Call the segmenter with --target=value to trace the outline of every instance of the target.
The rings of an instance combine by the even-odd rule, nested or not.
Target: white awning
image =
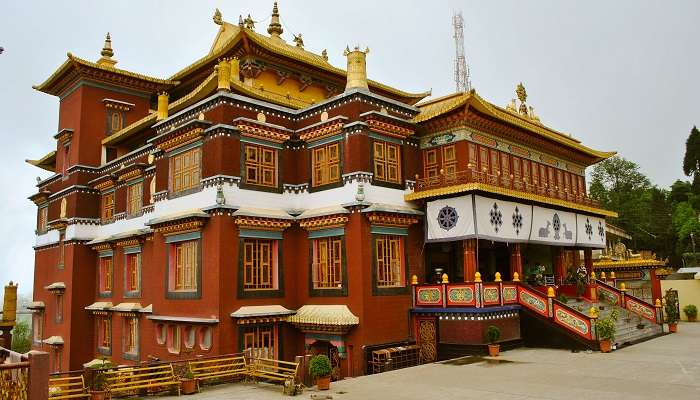
[[[43,310],[45,307],[45,303],[42,301],[33,301],[35,302],[31,302],[26,308],[30,310]]]
[[[210,324],[215,324],[219,322],[219,318],[206,318],[192,317],[174,316],[154,315],[150,315],[146,318],[154,321],[177,322],[193,323]]]
[[[47,290],[64,290],[66,287],[65,283],[63,282],[54,282],[44,288]]]
[[[339,205],[334,206],[320,208],[310,209],[304,211],[295,218],[299,220],[309,218],[338,214],[348,214],[350,211]]]
[[[409,207],[401,205],[397,205],[381,203],[372,203],[369,207],[362,209],[361,213],[378,212],[386,212],[403,214],[418,215],[424,215],[423,211]]]
[[[113,307],[113,303],[111,302],[96,302],[84,308],[85,310],[94,311],[108,311]]]
[[[283,210],[279,209],[267,209],[247,207],[242,207],[232,214],[235,216],[245,216],[266,218],[287,219],[295,219],[289,213]]]
[[[305,305],[296,311],[295,315],[288,317],[287,321],[296,324],[341,326],[350,326],[359,324],[359,318],[352,313],[346,305]]]
[[[45,344],[52,345],[63,345],[64,343],[64,341],[62,337],[60,336],[52,336],[48,338],[43,340],[44,345]]]
[[[264,316],[271,316],[290,315],[295,313],[295,311],[286,308],[280,305],[267,305],[263,306],[244,306],[229,315],[233,318],[248,318]]]
[[[139,312],[143,309],[140,303],[119,303],[119,304],[111,308],[111,311],[120,312]]]

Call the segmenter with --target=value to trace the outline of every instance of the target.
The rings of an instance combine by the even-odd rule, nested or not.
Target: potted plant
[[[678,310],[678,301],[677,297],[676,292],[671,289],[668,289],[664,296],[665,303],[664,307],[664,311],[666,315],[667,322],[669,326],[669,331],[673,333],[677,332],[677,324],[680,317]]]
[[[105,400],[107,396],[107,384],[106,377],[105,373],[101,370],[95,370],[93,374],[89,390],[90,394],[91,400]]]
[[[596,330],[598,335],[600,347],[601,352],[606,353],[610,352],[612,347],[612,342],[614,339],[616,331],[616,327],[614,322],[608,318],[602,318],[597,320],[596,325]]]
[[[190,370],[188,366],[180,377],[180,386],[182,394],[188,395],[196,393],[197,389],[197,382],[191,370]]]
[[[604,291],[599,291],[598,294],[598,299],[599,305],[598,307],[600,310],[604,310],[605,308],[605,304],[608,299],[608,294]]]
[[[332,370],[332,367],[329,359],[326,355],[320,354],[311,358],[309,365],[309,372],[312,377],[316,379],[316,384],[319,390],[328,390],[330,386],[330,382]]]
[[[617,322],[619,317],[619,311],[616,309],[612,309],[612,310],[610,313],[610,318],[615,322]]]
[[[696,306],[692,304],[688,304],[683,308],[683,312],[684,312],[689,322],[695,322],[697,318],[697,315],[698,311]]]
[[[500,338],[501,334],[500,329],[495,326],[491,325],[487,327],[486,334],[488,341],[488,347],[489,355],[493,357],[498,357],[500,350],[500,345],[496,343]]]

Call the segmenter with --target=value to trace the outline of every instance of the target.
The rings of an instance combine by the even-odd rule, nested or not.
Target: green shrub
[[[566,304],[568,301],[568,297],[564,294],[560,294],[558,300],[561,302]]]
[[[692,304],[687,304],[683,309],[683,311],[689,319],[690,318],[697,317],[697,315],[698,311],[696,306]]]
[[[311,376],[316,378],[321,377],[330,376],[332,371],[331,363],[329,359],[326,355],[320,354],[311,358],[309,365],[309,372]]]
[[[610,314],[610,318],[614,321],[618,321],[619,313],[617,309],[613,309]]]
[[[606,340],[613,341],[615,337],[616,332],[616,328],[615,324],[612,319],[608,318],[602,318],[597,320],[596,324],[596,328],[599,340]]]
[[[491,325],[487,327],[486,331],[486,335],[489,343],[493,343],[492,344],[496,342],[500,339],[501,333],[500,329],[495,326]]]
[[[104,373],[100,371],[95,371],[94,375],[93,375],[91,383],[90,388],[93,391],[103,391],[106,389],[107,385],[106,377],[105,373]]]
[[[11,349],[16,352],[23,354],[28,353],[31,349],[31,342],[29,325],[27,321],[21,320],[23,321],[18,321],[12,332],[12,344]]]
[[[678,301],[676,293],[671,289],[666,291],[664,297],[665,303],[664,308],[664,312],[666,316],[667,323],[672,324],[677,322],[680,318],[678,311]]]

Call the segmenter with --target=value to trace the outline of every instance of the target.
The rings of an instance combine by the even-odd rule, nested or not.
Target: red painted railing
[[[605,296],[612,300],[610,302],[628,310],[652,322],[659,324],[663,324],[663,319],[660,303],[653,305],[641,299],[626,293],[626,291],[616,287],[604,281],[596,279],[595,281],[598,299],[600,299],[600,292],[605,293]]]
[[[474,169],[464,171],[460,171],[453,173],[446,173],[431,177],[417,178],[414,191],[419,192],[437,188],[455,185],[471,183],[481,183],[522,192],[568,201],[592,207],[600,208],[600,203],[588,197],[586,193],[574,193],[566,189],[562,190],[561,188],[554,186],[546,186],[534,185],[520,177],[514,176],[498,175],[494,175],[487,172],[482,172]]]

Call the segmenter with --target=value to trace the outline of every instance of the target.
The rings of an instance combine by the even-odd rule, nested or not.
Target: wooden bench
[[[85,385],[83,375],[78,376],[58,377],[51,377],[49,380],[49,394],[48,398],[57,400],[64,399],[89,398],[90,396]]]
[[[299,363],[282,361],[272,359],[260,358],[254,358],[249,369],[249,375],[255,379],[262,379],[274,381],[284,384],[285,382],[290,381],[295,382],[296,380]]]
[[[194,377],[197,381],[198,390],[200,390],[200,381],[219,378],[230,378],[243,377],[247,376],[248,368],[245,357],[241,356],[226,356],[207,359],[189,361],[188,366]]]
[[[178,397],[180,394],[180,383],[174,372],[173,368],[171,364],[162,364],[153,366],[136,366],[128,368],[112,370],[104,372],[107,384],[107,388],[111,396],[122,394],[123,395],[135,395],[142,389],[177,389]]]

